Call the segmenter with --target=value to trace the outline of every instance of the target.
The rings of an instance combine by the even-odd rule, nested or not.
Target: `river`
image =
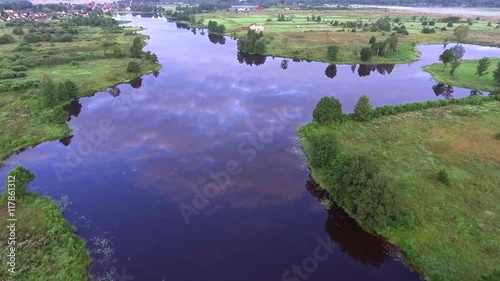
[[[441,86],[446,90],[436,91],[436,83],[421,67],[436,61],[444,46],[435,45],[419,46],[422,56],[418,62],[401,65],[328,67],[325,63],[288,61],[287,68],[280,58],[237,56],[236,41],[229,38],[210,38],[200,30],[189,31],[163,19],[118,16],[146,29],[143,33],[152,36],[146,49],[157,54],[164,68],[158,73],[146,75],[140,79],[71,103],[69,124],[74,130],[74,137],[41,144],[10,157],[0,171],[1,179],[16,165],[22,164],[37,175],[29,190],[60,200],[66,207],[65,216],[87,242],[95,260],[90,272],[101,280],[172,281],[215,280],[221,281],[314,280],[420,280],[419,275],[405,266],[397,249],[382,239],[364,232],[339,207],[326,211],[320,202],[322,192],[310,179],[307,162],[301,152],[296,135],[297,128],[310,121],[313,109],[322,96],[332,95],[340,99],[346,111],[352,111],[359,96],[367,94],[374,106],[468,96],[471,90]],[[466,45],[466,59],[500,55],[500,49]],[[294,265],[301,265],[300,273]]]

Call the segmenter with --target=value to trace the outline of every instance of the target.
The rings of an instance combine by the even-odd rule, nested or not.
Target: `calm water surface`
[[[420,70],[423,65],[435,62],[444,46],[421,46],[422,60],[409,65],[359,66],[331,66],[321,63],[293,62],[283,63],[280,58],[246,57],[237,54],[235,41],[229,38],[210,38],[200,30],[189,31],[160,19],[122,16],[136,26],[144,26],[151,38],[146,48],[157,54],[163,66],[161,72],[145,76],[129,85],[123,85],[74,102],[70,109],[72,117],[68,124],[74,129],[74,137],[45,143],[11,157],[0,172],[0,177],[5,178],[7,171],[21,163],[37,174],[30,190],[64,201],[68,209],[64,214],[87,242],[95,261],[90,273],[104,280],[170,280],[175,281],[208,280],[282,280],[282,274],[312,256],[321,239],[334,241],[336,249],[307,276],[308,280],[420,280],[419,276],[404,265],[396,249],[381,239],[363,232],[342,210],[335,208],[327,212],[319,202],[323,194],[310,179],[306,159],[301,155],[296,135],[297,128],[310,120],[315,105],[322,96],[333,95],[342,101],[345,111],[351,111],[360,95],[367,94],[375,106],[467,96],[471,90],[458,88],[435,92],[436,84],[427,73]],[[500,49],[466,46],[466,59],[500,55]],[[199,195],[207,184],[216,182],[215,177],[227,185],[203,201]],[[301,280],[307,278],[291,273],[288,280]],[[196,211],[186,218],[179,208]],[[239,174],[229,175],[230,170]]]

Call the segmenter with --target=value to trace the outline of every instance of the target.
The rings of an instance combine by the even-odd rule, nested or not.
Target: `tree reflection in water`
[[[114,87],[108,89],[107,92],[113,97],[117,97],[119,96],[121,92],[118,86],[114,86]]]
[[[73,140],[73,135],[71,135],[60,139],[59,142],[65,146],[69,146],[70,145],[72,138]]]
[[[130,81],[130,85],[134,88],[138,89],[139,88],[142,86],[142,77],[137,77],[139,78],[136,78]]]
[[[365,231],[340,207],[335,204],[328,212],[328,216],[325,225],[325,230],[328,234],[331,240],[336,243],[341,251],[348,254],[365,265],[370,265],[378,268],[383,264],[385,259],[393,255],[396,251],[396,247],[392,245],[382,238],[371,234]],[[329,198],[328,192],[322,189],[311,177],[306,184],[306,189],[315,197],[320,201],[325,198]]]
[[[440,83],[435,85],[432,88],[436,96],[442,96],[444,99],[449,100],[453,98],[454,88],[452,87],[454,86],[441,84]]]
[[[64,110],[67,112],[69,116],[67,121],[69,122],[70,121],[72,117],[78,117],[79,113],[80,114],[82,107],[82,106],[79,100],[77,98],[70,103],[68,105],[64,106]]]
[[[251,54],[240,52],[238,52],[237,55],[237,59],[240,64],[242,64],[244,63],[248,65],[254,65],[256,66],[264,64],[266,61],[267,56],[258,54]]]
[[[226,38],[224,36],[210,33],[209,32],[208,37],[209,41],[214,44],[219,44],[224,45],[226,42]]]
[[[333,79],[337,74],[337,66],[335,64],[331,64],[329,65],[328,65],[325,71],[325,74],[328,78]]]

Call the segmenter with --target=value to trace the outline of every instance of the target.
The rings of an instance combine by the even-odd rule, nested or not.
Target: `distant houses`
[[[264,31],[264,26],[256,24],[251,24],[249,27],[249,29],[254,31],[256,32],[260,32]]]

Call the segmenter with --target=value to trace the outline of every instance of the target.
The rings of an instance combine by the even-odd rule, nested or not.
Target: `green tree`
[[[368,121],[370,118],[370,116],[372,109],[369,98],[365,95],[364,95],[359,98],[359,99],[355,107],[353,116],[355,120],[360,121]]]
[[[372,45],[376,43],[377,41],[375,36],[372,36],[369,41],[370,44]]]
[[[447,64],[451,63],[452,62],[457,59],[456,58],[455,54],[451,49],[447,49],[439,56],[439,60],[443,62],[444,67],[443,68],[443,72],[445,69]]]
[[[46,105],[46,106],[51,107],[57,104],[56,91],[56,85],[51,77],[46,74],[44,74],[40,82],[40,92],[43,98]]]
[[[318,122],[316,123],[323,124],[328,123],[336,121],[341,121],[343,113],[342,112],[342,105],[339,100],[334,97],[323,97],[318,103],[315,108],[313,112],[313,121]]]
[[[451,64],[450,74],[453,76],[454,76],[454,74],[457,68],[461,65],[461,61],[457,59],[455,59]]]
[[[483,76],[489,73],[488,71],[487,71],[489,67],[491,62],[489,58],[485,57],[482,57],[484,58],[480,59],[476,68],[476,74],[478,77],[478,79]]]
[[[114,47],[113,52],[113,56],[116,58],[122,58],[124,55],[122,48],[118,45],[117,45],[115,46]]]
[[[71,100],[77,97],[78,91],[76,84],[72,81],[68,79],[63,82],[58,84],[56,92],[57,100],[61,102]]]
[[[131,57],[136,58],[140,58],[142,54],[143,42],[139,37],[135,37],[133,41],[133,43],[129,50],[130,52]]]
[[[470,31],[470,30],[469,26],[463,25],[459,25],[461,26],[457,26],[454,30],[454,34],[459,42],[463,42],[467,37]]]
[[[330,60],[336,60],[338,55],[339,49],[340,48],[336,45],[332,45],[334,46],[328,46],[327,51],[327,55]]]
[[[365,47],[361,49],[360,53],[360,57],[362,61],[367,61],[371,60],[373,54],[372,53],[371,49],[367,47]]]
[[[493,75],[494,79],[496,82],[500,83],[500,60],[497,65],[497,67],[495,71],[493,71]]]
[[[8,179],[15,179],[15,184],[14,182],[15,190],[15,195],[19,197],[25,194],[26,192],[27,187],[28,183],[29,183],[34,180],[35,176],[30,170],[22,166],[17,166],[17,167],[10,171],[8,175]],[[9,185],[9,181],[7,181],[6,184],[6,190],[8,190],[10,186]]]

